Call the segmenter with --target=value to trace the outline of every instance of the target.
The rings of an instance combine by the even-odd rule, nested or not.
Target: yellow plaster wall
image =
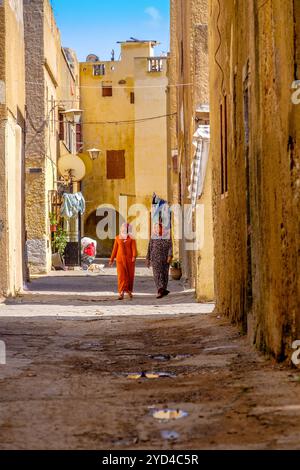
[[[153,117],[166,114],[166,68],[162,73],[150,75],[147,71],[147,57],[153,56],[153,52],[150,44],[146,43],[122,44],[121,61],[107,62],[98,62],[105,64],[106,70],[105,76],[93,76],[93,63],[80,63],[81,101],[81,107],[83,111],[83,139],[85,147],[85,153],[89,148],[96,147],[104,151],[99,159],[94,161],[83,182],[83,190],[87,203],[87,209],[85,217],[86,234],[95,237],[95,222],[92,228],[87,221],[101,204],[111,204],[119,211],[119,195],[127,195],[129,208],[132,204],[143,203],[150,209],[152,195],[155,190],[163,197],[167,197],[167,148],[166,123],[164,119],[160,122],[155,120],[142,123],[135,123],[135,119]],[[106,150],[125,150],[126,168],[125,179],[108,180],[106,176]],[[99,242],[99,251],[102,255],[109,256],[112,246],[112,241]],[[102,82],[113,85],[113,97],[102,97]],[[145,256],[148,241],[138,241],[139,256]],[[135,92],[135,104],[130,103],[130,92]],[[113,122],[120,121],[132,121],[126,123],[112,124],[107,121]],[[84,161],[89,158],[84,154]]]
[[[0,7],[1,23],[0,46],[2,50],[0,56],[1,78],[1,126],[0,130],[1,136],[1,144],[0,159],[1,163],[0,180],[0,194],[1,198],[0,221],[1,226],[0,235],[0,260],[1,264],[0,287],[0,295],[13,295],[23,288],[24,260],[24,240],[23,207],[24,201],[22,188],[23,180],[23,136],[21,127],[25,114],[24,50],[23,23],[23,13],[22,2],[12,2],[5,0]]]

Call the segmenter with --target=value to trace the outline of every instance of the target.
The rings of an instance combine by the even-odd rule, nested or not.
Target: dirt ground
[[[136,284],[137,295],[133,301],[117,302],[114,291],[116,283],[115,270],[107,270],[99,276],[88,276],[80,272],[56,273],[34,281],[24,296],[0,305],[0,339],[6,343],[7,364],[0,367],[0,449],[157,449],[300,449],[300,371],[278,365],[255,352],[238,330],[215,312],[213,304],[197,304],[191,291],[185,290],[183,284],[173,281],[170,285],[172,293],[166,300],[159,301],[155,299],[151,272],[139,266]],[[155,411],[166,408],[188,412],[186,417],[168,421],[154,418]],[[159,372],[169,373],[169,377],[153,378],[129,378],[128,373]]]

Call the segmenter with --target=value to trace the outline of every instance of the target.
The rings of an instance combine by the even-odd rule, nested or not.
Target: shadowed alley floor
[[[300,448],[300,419],[299,372],[277,365],[256,353],[237,330],[213,311],[213,304],[196,304],[192,291],[185,291],[182,284],[174,281],[170,283],[172,294],[162,301],[156,300],[150,271],[140,265],[137,270],[135,301],[117,302],[115,294],[116,278],[114,269],[107,269],[99,276],[88,276],[82,272],[52,273],[33,282],[25,295],[0,305],[0,339],[6,343],[7,365],[0,365],[0,449],[279,449]],[[155,410],[166,407],[186,411],[189,416],[173,421],[156,420],[152,415]],[[170,376],[156,379],[146,378],[128,378],[127,373],[148,372],[166,372]]]

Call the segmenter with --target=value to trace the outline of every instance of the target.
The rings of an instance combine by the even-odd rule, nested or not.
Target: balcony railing
[[[151,58],[149,59],[148,60],[148,72],[162,72],[163,70],[163,59],[161,58]]]

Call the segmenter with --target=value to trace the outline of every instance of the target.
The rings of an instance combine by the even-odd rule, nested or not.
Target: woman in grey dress
[[[162,224],[155,224],[153,231],[154,232],[149,243],[148,251],[146,261],[148,267],[152,266],[153,270],[154,279],[157,289],[158,293],[157,298],[161,298],[168,295],[169,291],[167,290],[169,278],[169,271],[170,265],[172,261],[173,253],[172,240],[170,236],[166,236],[166,234],[163,234],[163,229]]]

